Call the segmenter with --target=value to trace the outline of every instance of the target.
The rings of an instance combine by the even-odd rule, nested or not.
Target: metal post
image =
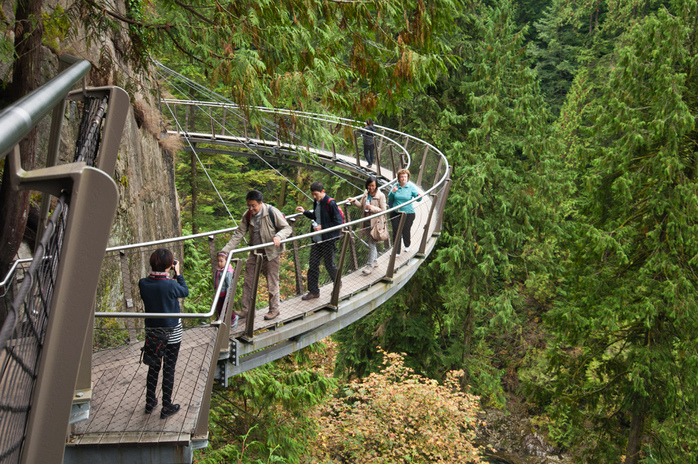
[[[222,125],[221,131],[221,135],[225,135],[226,125],[226,108],[227,107],[223,106]]]
[[[203,394],[196,426],[192,435],[192,440],[206,440],[208,436],[208,422],[213,384],[218,361],[217,353],[221,352],[224,348],[230,344],[229,338],[226,335],[226,330],[223,329],[224,323],[219,327],[209,367],[209,372]],[[227,378],[223,380],[227,383]],[[229,324],[227,327],[229,332]]]
[[[23,173],[21,183],[23,188],[53,193],[60,189],[73,189],[70,202],[70,211],[57,274],[58,278],[51,303],[50,318],[35,387],[22,456],[22,463],[58,463],[62,461],[72,402],[84,344],[75,340],[84,341],[88,333],[101,266],[117,204],[118,196],[116,185],[109,175],[99,170],[77,163],[56,167],[55,176],[45,170]]]
[[[443,218],[445,208],[445,204],[447,200],[449,194],[452,181],[451,178],[453,167],[449,165],[449,169],[448,178],[445,187],[442,192],[439,207],[438,217],[438,221],[435,228],[434,236],[439,236],[442,228]]]
[[[121,274],[123,285],[123,289],[124,307],[126,311],[133,311],[134,305],[134,300],[131,275],[129,265],[129,258],[126,250],[120,250],[120,260]],[[129,334],[129,341],[133,342],[137,341],[137,333],[134,319],[125,319]]]
[[[242,267],[242,260],[234,258],[235,263],[233,277],[226,295],[227,303],[225,306],[225,315],[223,323],[218,329],[224,331],[222,335],[224,339],[229,340],[230,336],[232,318],[233,308],[235,300],[235,292],[241,271]],[[229,344],[225,344],[221,347],[220,352],[229,352]]]
[[[392,167],[393,171],[392,172],[392,176],[395,177],[397,176],[397,172],[395,162],[393,148],[392,144],[390,145],[389,146],[389,150],[392,163]]]
[[[430,195],[432,203],[430,209],[429,215],[425,224],[423,233],[422,238],[419,249],[415,256],[419,258],[426,258],[425,250],[428,237],[428,233],[437,203],[437,198],[435,194]]]
[[[376,147],[375,158],[377,170],[377,177],[380,178],[382,177],[381,167],[380,156],[380,149]]]
[[[360,157],[357,140],[356,134],[356,130],[355,129],[352,133],[356,157],[356,165],[360,167]]]
[[[344,230],[342,232],[344,236],[342,247],[338,264],[337,269],[337,273],[335,277],[334,282],[333,290],[330,303],[330,309],[337,310],[338,308],[339,295],[341,290],[342,284],[342,275],[346,253],[348,247],[349,239],[352,231]]]
[[[216,136],[214,124],[214,119],[212,115],[213,110],[211,108],[209,111],[210,122],[211,132],[212,141],[216,139]]]
[[[211,234],[208,238],[209,249],[211,266],[212,270],[212,276],[214,283],[217,270],[217,253],[215,245],[215,236]]]
[[[256,261],[255,262],[255,269],[252,288],[253,290],[250,296],[250,304],[247,317],[245,333],[242,339],[247,342],[251,342],[253,337],[257,292],[262,264],[263,254],[255,252]]]
[[[416,184],[421,187],[422,178],[426,165],[426,159],[429,149],[428,145],[427,147],[426,145],[424,152],[422,160],[420,165],[419,172]]]
[[[302,274],[302,270],[300,262],[299,251],[299,241],[297,240],[292,241],[293,247],[293,254],[294,266],[296,282],[296,294],[301,295],[304,293],[304,287]],[[295,218],[292,218],[288,221],[292,228],[292,235],[296,235],[296,230],[297,222]]]
[[[439,157],[439,162],[437,166],[435,176],[432,185],[436,185],[437,182],[439,178],[440,171],[443,165],[444,158],[443,157]]]
[[[395,242],[392,249],[388,265],[386,274],[383,280],[390,282],[392,282],[394,273],[396,257],[397,248],[396,244],[400,243],[401,237],[401,233],[405,223],[406,219],[406,213],[402,212],[397,231],[395,235]]]
[[[47,157],[46,167],[56,166],[58,159],[58,155],[60,143],[60,137],[63,119],[65,112],[66,102],[64,98],[54,109],[51,121],[51,126],[49,140],[49,145]],[[39,238],[42,236],[48,217],[51,199],[50,195],[42,195],[41,205],[38,225],[37,230],[37,239],[35,243],[35,251],[40,242]]]
[[[359,269],[358,262],[355,240],[353,234],[350,234],[350,246],[351,248],[352,260],[349,268],[353,271]],[[351,218],[349,209],[346,204],[343,206],[344,212],[347,222],[351,222]]]
[[[335,142],[333,140],[332,145],[332,154],[333,152],[332,160],[335,161],[336,161],[337,157]]]

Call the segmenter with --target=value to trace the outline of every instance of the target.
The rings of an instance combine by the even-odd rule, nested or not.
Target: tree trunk
[[[6,94],[15,101],[38,88],[41,65],[41,47],[43,32],[41,17],[42,1],[23,0],[18,2],[15,20],[15,51],[17,58],[13,65],[12,83],[8,86]],[[0,278],[4,278],[19,249],[27,222],[30,199],[30,191],[13,192],[10,188],[8,163],[5,164],[0,191]],[[22,167],[27,170],[33,169],[35,164],[37,141],[37,132],[34,128],[20,144],[20,152],[22,159]],[[5,314],[4,308],[0,308],[0,324],[4,322]]]
[[[643,412],[633,411],[631,414],[631,422],[629,435],[626,452],[625,464],[638,464],[642,437],[642,433],[645,417]]]

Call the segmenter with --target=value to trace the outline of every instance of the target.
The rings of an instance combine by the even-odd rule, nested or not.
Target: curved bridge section
[[[341,232],[337,245],[337,275],[334,281],[321,269],[320,298],[304,301],[309,254],[316,233],[309,233],[309,222],[302,214],[287,217],[295,232],[285,242],[286,249],[281,258],[281,316],[266,321],[265,280],[260,278],[260,257],[256,261],[250,314],[234,327],[232,314],[241,302],[235,292],[228,292],[220,316],[215,316],[219,293],[212,288],[217,252],[236,228],[109,248],[102,254],[82,257],[102,264],[96,288],[83,288],[84,295],[98,294],[84,334],[72,334],[73,340],[86,340],[79,344],[82,355],[67,361],[76,365],[70,422],[70,433],[65,446],[65,462],[134,462],[153,463],[192,462],[192,450],[207,445],[209,403],[214,381],[226,385],[230,377],[297,351],[348,326],[377,308],[406,284],[436,245],[450,185],[450,167],[441,152],[423,140],[377,125],[375,165],[369,168],[359,154],[357,135],[360,123],[332,116],[263,108],[253,109],[254,126],[237,106],[225,101],[162,100],[163,113],[170,115],[187,146],[199,159],[211,153],[262,159],[271,166],[281,164],[299,165],[333,173],[355,188],[354,197],[360,197],[364,180],[369,174],[376,175],[385,194],[394,186],[397,169],[408,169],[422,196],[414,200],[415,220],[411,229],[411,246],[398,255],[391,240],[405,228],[405,217],[394,208],[382,213],[391,219],[392,237],[378,245],[378,266],[368,275],[362,272],[368,261],[367,229],[358,209],[339,201],[347,222],[335,228]],[[139,363],[144,314],[136,282],[149,272],[148,257],[156,248],[168,247],[184,260],[183,272],[192,291],[208,310],[182,314],[185,330],[176,370],[173,399],[183,407],[179,413],[162,421],[158,414],[144,415],[147,366]],[[239,288],[244,262],[262,246],[236,248],[226,257],[235,270],[232,288]],[[194,280],[187,270],[210,268],[210,285],[205,289],[191,288]],[[19,263],[1,284],[9,289],[16,287],[26,263]],[[39,448],[25,451],[40,456],[41,462],[61,462],[62,456]],[[70,242],[79,255],[81,244]],[[89,198],[89,189],[81,193]]]

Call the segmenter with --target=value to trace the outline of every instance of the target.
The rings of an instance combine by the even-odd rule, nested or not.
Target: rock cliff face
[[[156,86],[144,70],[135,67],[136,63],[129,59],[131,49],[128,31],[123,25],[117,30],[112,30],[98,40],[88,40],[81,26],[73,25],[78,32],[61,45],[64,52],[89,60],[93,66],[88,78],[88,86],[118,85],[128,91],[132,104],[123,133],[114,177],[119,189],[119,204],[110,240],[111,246],[155,240],[181,235],[180,212],[178,198],[174,180],[174,154],[161,148],[162,139],[159,114],[153,97]],[[113,6],[114,10],[126,16],[125,6],[123,0],[117,0]],[[63,2],[62,8],[67,11],[73,7],[72,2]],[[68,152],[71,143],[67,140],[65,144]]]
[[[156,86],[145,68],[134,61],[128,30],[123,23],[119,28],[106,28],[100,37],[95,37],[94,30],[87,32],[83,23],[70,25],[70,33],[62,38],[43,36],[50,47],[42,47],[41,81],[45,82],[59,73],[58,55],[66,53],[89,61],[93,66],[85,81],[88,87],[116,85],[126,90],[129,95],[131,106],[120,143],[115,171],[112,176],[118,186],[119,202],[109,241],[110,246],[158,240],[181,235],[180,210],[175,181],[175,152],[162,148],[178,146],[171,140],[167,140],[156,105]],[[97,311],[136,310],[140,307],[136,282],[149,271],[148,260],[151,249],[133,254],[128,264],[135,295],[123,295],[120,283],[123,270],[118,256],[107,257],[103,265],[101,286],[98,290]],[[81,116],[80,105],[70,102],[64,115],[60,152],[60,164],[72,160]],[[45,0],[43,8],[47,16],[66,11],[64,18],[81,21],[81,15],[71,14],[79,10],[81,3],[70,0]],[[45,167],[50,120],[47,116],[40,125],[36,167]],[[125,17],[126,13],[124,0],[117,0],[108,7]],[[13,23],[13,10],[5,2],[2,7],[8,25]],[[11,76],[9,63],[0,63],[1,78]],[[23,247],[19,255],[26,258],[31,252],[30,247]],[[135,307],[125,304],[131,298]]]

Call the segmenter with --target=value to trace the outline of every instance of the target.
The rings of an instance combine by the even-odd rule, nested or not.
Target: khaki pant
[[[267,281],[269,296],[269,311],[274,312],[278,311],[280,302],[279,293],[279,283],[280,255],[272,260],[268,260],[264,255],[262,259],[261,274],[265,276]],[[243,311],[249,311],[252,292],[256,290],[253,289],[253,285],[256,257],[254,253],[250,253],[246,262],[244,284],[243,284],[242,307]]]

